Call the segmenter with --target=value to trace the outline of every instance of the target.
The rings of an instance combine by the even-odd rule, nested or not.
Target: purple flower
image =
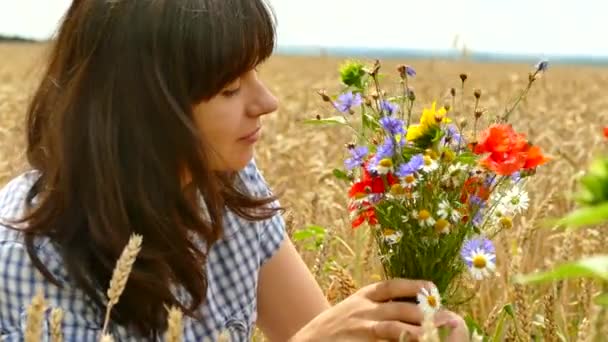
[[[369,153],[369,151],[368,147],[364,146],[360,146],[352,149],[350,149],[351,157],[345,160],[345,167],[349,170],[360,166],[363,164],[363,160],[365,156]]]
[[[395,114],[398,110],[398,106],[395,104],[385,100],[382,100],[380,104],[380,110],[390,116],[391,115]]]
[[[380,161],[385,158],[392,158],[394,151],[394,145],[392,136],[387,136],[384,141],[382,145],[378,146],[376,153],[373,157],[368,164],[368,169],[370,172],[376,169],[377,166]],[[404,140],[406,139],[402,139],[399,145],[403,146]]]
[[[413,156],[412,156],[410,160],[405,164],[401,164],[395,174],[399,177],[405,177],[418,171],[423,167],[424,163],[424,158],[422,154],[418,154]]]
[[[410,66],[406,66],[406,74],[411,77],[415,77],[416,76],[416,72],[415,69]]]
[[[487,176],[484,180],[484,185],[485,187],[490,188],[496,184],[496,176],[494,175],[490,176]]]
[[[445,145],[449,141],[452,146],[461,146],[465,145],[464,139],[462,137],[459,133],[458,130],[455,125],[452,124],[447,126],[447,131],[446,131],[444,136],[442,139],[441,143]]]
[[[510,176],[512,181],[516,183],[520,181],[522,179],[521,174],[519,171],[517,171]]]
[[[404,124],[403,120],[388,116],[382,117],[379,121],[382,126],[388,133],[392,135],[401,134],[405,134]]]
[[[483,223],[484,219],[481,208],[476,212],[476,213],[474,217],[473,218],[472,222],[475,227],[480,227]]]
[[[362,96],[358,93],[354,94],[350,91],[347,93],[342,94],[338,97],[338,101],[339,102],[335,103],[337,109],[341,112],[347,112],[353,107],[359,106],[362,102]]]
[[[479,197],[474,195],[471,195],[469,199],[469,203],[475,207],[481,209],[485,207],[485,201]]]

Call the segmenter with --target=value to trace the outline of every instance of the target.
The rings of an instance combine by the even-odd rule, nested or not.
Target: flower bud
[[[355,144],[353,143],[349,143],[345,145],[347,149],[351,150],[355,148]]]
[[[416,97],[414,90],[410,88],[407,93],[408,93],[408,99],[411,101],[415,101]]]
[[[481,110],[476,110],[475,113],[475,118],[478,119],[483,115],[483,111]]]
[[[326,90],[322,89],[317,92],[321,97],[323,101],[328,102],[332,102],[331,98],[328,96]]]
[[[463,83],[467,80],[468,76],[467,74],[463,73],[462,72],[459,76],[461,80]]]
[[[450,90],[450,93],[452,97],[455,97],[456,95],[456,89],[452,87]]]
[[[451,105],[449,104],[444,104],[443,108],[444,108],[446,112],[449,112],[451,109]]]
[[[482,93],[480,89],[475,89],[474,91],[474,95],[477,100],[479,100],[481,96]]]
[[[318,114],[317,113],[316,118],[317,120],[321,120],[321,116]]]

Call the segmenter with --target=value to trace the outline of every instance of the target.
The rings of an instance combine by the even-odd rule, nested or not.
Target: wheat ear
[[[111,310],[115,304],[117,304],[120,296],[124,290],[133,265],[141,248],[142,240],[142,236],[135,234],[132,235],[118,260],[112,276],[107,294],[109,300],[107,305],[105,318],[102,333],[104,336],[108,325]]]
[[[62,342],[63,340],[62,330],[63,310],[60,308],[54,308],[51,313],[50,328],[51,326],[51,342]]]
[[[177,307],[173,307],[169,309],[168,318],[168,326],[167,331],[165,335],[165,340],[168,342],[181,342],[183,339],[183,314],[181,310]]]
[[[46,305],[44,297],[42,291],[38,290],[27,309],[27,316],[25,333],[24,340],[26,342],[40,342],[42,335],[43,323],[45,312]]]

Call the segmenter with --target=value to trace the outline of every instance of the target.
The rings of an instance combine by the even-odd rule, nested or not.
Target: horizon
[[[405,3],[400,0],[377,0],[372,4],[367,0],[311,0],[297,2],[293,0],[268,0],[277,17],[277,52],[296,51],[383,51],[431,55],[446,55],[462,54],[463,50],[469,55],[521,57],[556,60],[570,59],[603,60],[608,59],[608,44],[601,39],[592,39],[603,31],[603,16],[608,10],[608,3],[601,0],[537,0],[532,2],[524,0],[430,0]],[[71,0],[53,0],[41,2],[37,0],[22,0],[0,3],[0,34],[42,40],[51,38]]]

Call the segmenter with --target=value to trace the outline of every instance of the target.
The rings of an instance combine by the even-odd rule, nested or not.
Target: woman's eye
[[[231,97],[236,95],[240,91],[240,87],[239,87],[235,89],[228,89],[223,91],[222,94],[223,96],[227,97]]]

